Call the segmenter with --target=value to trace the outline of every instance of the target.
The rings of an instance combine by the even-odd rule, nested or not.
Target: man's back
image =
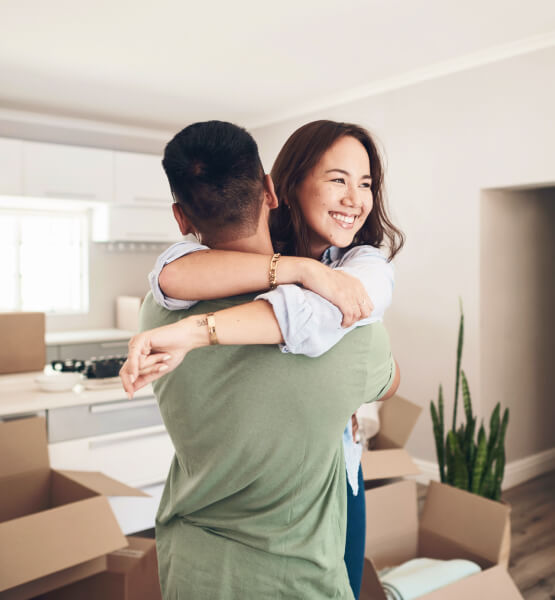
[[[158,513],[157,534],[161,582],[165,598],[328,598],[353,598],[343,561],[346,493],[341,437],[346,421],[361,403],[372,400],[388,388],[394,371],[388,337],[381,323],[357,329],[319,359],[283,354],[275,346],[224,346],[204,348],[191,352],[177,369],[153,384],[164,420],[176,450]],[[187,313],[165,311],[147,295],[142,312],[142,329],[173,323],[187,314],[212,311],[250,300],[251,296],[201,303]]]

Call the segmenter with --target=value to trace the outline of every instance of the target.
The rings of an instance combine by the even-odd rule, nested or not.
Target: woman
[[[303,126],[290,137],[277,157],[272,174],[280,204],[270,217],[274,248],[285,255],[281,258],[260,255],[208,250],[206,246],[189,242],[176,244],[161,256],[151,277],[153,292],[159,303],[169,308],[186,308],[197,300],[234,295],[268,287],[268,263],[277,284],[300,283],[330,302],[295,286],[281,286],[256,298],[271,303],[279,324],[279,330],[252,303],[222,312],[241,311],[241,318],[256,323],[259,333],[250,340],[234,337],[226,327],[223,343],[284,343],[284,350],[316,356],[340,340],[352,324],[363,325],[381,318],[391,298],[392,274],[390,266],[376,249],[388,238],[391,259],[403,245],[403,235],[391,224],[384,206],[382,164],[376,147],[369,133],[355,125],[325,121],[317,121]],[[185,334],[184,323],[178,335],[174,326],[136,336],[130,344],[129,363],[122,377],[127,390],[132,391],[162,375],[179,362],[188,350],[208,343],[206,335],[197,341],[199,331]],[[360,448],[353,444],[351,426],[348,422],[344,438],[349,486],[347,539],[345,559],[354,596],[359,596],[364,550],[364,499],[360,461]],[[160,367],[161,355],[154,355],[138,364],[139,355],[156,351],[171,352],[171,359]],[[340,314],[329,302],[336,304],[343,314],[343,329],[339,327]]]

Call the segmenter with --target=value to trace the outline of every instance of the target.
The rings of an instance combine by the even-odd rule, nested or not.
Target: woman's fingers
[[[144,376],[156,373],[163,373],[168,370],[168,365],[163,363],[156,363],[151,365],[139,368],[139,372],[138,377],[144,377]]]
[[[166,353],[153,353],[147,356],[140,355],[139,360],[139,372],[141,372],[146,368],[168,361],[171,357],[171,355]]]

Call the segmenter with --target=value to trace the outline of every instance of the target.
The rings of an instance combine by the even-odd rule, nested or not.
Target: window
[[[0,311],[42,311],[50,313],[80,313],[88,311],[88,219],[86,211],[30,211],[6,208],[0,210]]]

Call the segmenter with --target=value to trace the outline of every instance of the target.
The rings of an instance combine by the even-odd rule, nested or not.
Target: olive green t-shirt
[[[346,488],[342,436],[346,420],[363,403],[378,399],[390,386],[395,372],[387,332],[380,322],[350,331],[334,348],[317,358],[281,353],[277,346],[211,346],[191,351],[177,368],[153,384],[165,425],[176,448],[157,515],[156,533],[161,586],[165,600],[243,600],[272,598],[313,600],[353,598],[344,562],[346,515]],[[141,330],[172,323],[188,315],[214,311],[251,300],[252,296],[202,302],[187,311],[169,311],[157,305],[149,293],[141,309]]]

